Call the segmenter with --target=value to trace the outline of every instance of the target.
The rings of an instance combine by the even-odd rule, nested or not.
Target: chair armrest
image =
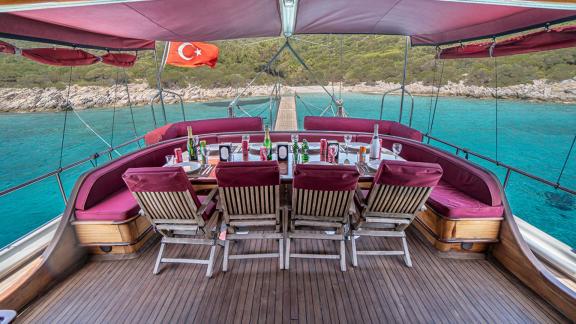
[[[213,188],[215,189],[212,189],[204,201],[198,209],[197,212],[198,215],[202,215],[205,211],[209,204],[214,198],[214,197],[218,190],[216,189],[218,188]]]

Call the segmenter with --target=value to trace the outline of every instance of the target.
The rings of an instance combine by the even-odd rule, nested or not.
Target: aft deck
[[[220,269],[222,254],[219,250],[217,268],[212,279],[205,278],[205,267],[195,265],[165,264],[159,275],[152,275],[152,269],[158,249],[157,244],[136,259],[120,261],[92,261],[26,308],[19,317],[20,322],[75,323],[159,322],[168,323],[181,322],[214,323],[236,322],[251,323],[293,322],[312,323],[362,322],[366,323],[401,322],[407,323],[438,322],[479,322],[500,323],[523,322],[563,322],[568,321],[544,301],[503,269],[488,260],[460,260],[440,258],[412,227],[408,232],[414,267],[407,268],[400,257],[360,257],[358,268],[349,267],[348,272],[341,272],[337,261],[293,259],[290,270],[278,270],[277,259],[232,261],[228,273],[222,273]],[[296,241],[292,246],[299,251],[336,252],[336,242]],[[399,240],[375,238],[362,238],[357,245],[372,249],[399,249]],[[168,246],[168,255],[191,255],[207,257],[209,248],[194,246]],[[252,241],[235,243],[233,248],[247,252],[272,250],[274,242]]]

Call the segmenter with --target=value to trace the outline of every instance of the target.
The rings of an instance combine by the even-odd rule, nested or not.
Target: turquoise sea
[[[533,103],[518,101],[500,100],[498,111],[498,156],[501,161],[553,181],[557,179],[576,130],[576,107],[572,105]],[[28,114],[0,114],[0,191],[58,168],[64,113],[32,113]],[[513,173],[507,189],[508,198],[516,215],[575,248],[576,244],[576,197]],[[458,98],[439,98],[432,135],[491,157],[495,157],[495,101]],[[0,198],[0,247],[5,246],[53,218],[63,211],[64,207],[55,178],[52,177]],[[76,116],[68,114],[62,166],[107,148],[102,142],[80,123]],[[379,118],[381,96],[376,95],[344,93],[343,98],[348,114],[353,117]],[[111,141],[113,112],[112,108],[80,111],[79,115],[107,140]],[[202,119],[226,116],[227,102],[186,104],[185,108],[188,119]],[[113,144],[119,144],[134,137],[130,109],[116,109]],[[329,102],[329,97],[321,94],[302,95],[303,102],[298,99],[299,128],[305,115],[317,115]],[[416,97],[412,126],[426,133],[428,128],[430,97]],[[137,134],[141,135],[154,128],[150,107],[138,107],[133,109]],[[576,152],[572,153],[560,182],[567,187],[576,189]],[[268,117],[267,98],[254,98],[246,101],[243,107],[253,115]],[[90,162],[62,174],[65,189],[69,194],[78,175],[93,167]],[[385,103],[384,119],[397,119],[400,97],[388,96]],[[167,105],[168,122],[173,122],[182,119],[178,105]],[[471,157],[470,159],[496,172],[503,181],[505,173],[504,169]],[[409,100],[405,100],[404,123],[408,123]],[[123,153],[139,148],[135,143],[119,150]],[[97,163],[106,163],[108,156],[99,157]],[[160,122],[160,112],[157,107],[156,116]],[[442,148],[449,149],[433,142],[431,143]]]

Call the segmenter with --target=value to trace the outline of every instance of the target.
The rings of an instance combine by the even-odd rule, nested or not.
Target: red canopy
[[[118,3],[0,13],[0,35],[64,43],[81,46],[115,49],[140,49],[153,47],[152,40],[175,41],[205,41],[281,35],[283,17],[286,13],[276,0],[220,0],[200,1],[178,0],[148,0],[150,1]],[[547,9],[465,2],[422,0],[303,0],[294,2],[286,0],[280,3],[292,3],[296,11],[293,32],[297,34],[315,34],[322,33],[410,35],[414,45],[436,45],[476,39],[529,29],[551,23],[573,19],[576,15],[576,10]]]
[[[450,47],[442,50],[438,57],[442,59],[473,58],[483,58],[491,56],[490,50],[492,46],[492,56],[496,57],[558,49],[572,47],[576,46],[576,26],[564,26],[535,32],[514,37],[495,42],[487,42]]]
[[[16,49],[13,45],[0,41],[0,53],[11,54],[15,54],[16,50]]]
[[[32,49],[22,49],[21,54],[25,57],[40,63],[58,66],[75,66],[90,65],[99,62],[101,58],[79,49],[55,48],[34,48]]]
[[[102,56],[101,57],[103,63],[119,67],[133,67],[137,59],[137,56],[132,54],[122,53],[109,53]]]

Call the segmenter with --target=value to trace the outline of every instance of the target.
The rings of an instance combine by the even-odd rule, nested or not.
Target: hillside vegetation
[[[316,36],[299,36],[292,40],[293,45],[320,80],[342,82],[346,84],[369,83],[381,80],[389,82],[400,82],[402,75],[403,55],[405,38],[395,36],[360,35],[348,36],[320,35]],[[186,69],[167,66],[162,78],[166,87],[181,87],[193,84],[209,87],[241,87],[266,67],[266,63],[283,43],[281,38],[251,39],[215,42],[220,47],[220,57],[216,69],[204,68]],[[576,74],[576,48],[555,51],[498,58],[498,81],[501,86],[526,83],[539,79],[558,81],[573,78]],[[0,54],[0,87],[64,87],[68,80],[69,68],[41,65],[19,56]],[[470,85],[494,86],[494,59],[480,59],[444,60],[443,83],[450,81],[457,82],[461,80]],[[318,83],[286,50],[278,60],[255,84],[272,84],[276,78],[286,85],[309,85]],[[443,64],[434,60],[435,49],[430,47],[417,47],[409,49],[408,83],[420,81],[430,85],[434,79],[435,64]],[[90,66],[73,68],[72,82],[79,85],[112,85],[117,77],[124,78],[124,73],[120,69],[102,64],[97,64]],[[139,60],[135,67],[126,70],[130,82],[147,82],[151,85],[155,84],[153,52],[138,52]],[[47,47],[40,44],[20,41],[5,40],[20,47]],[[163,44],[158,43],[158,54],[161,55]],[[99,51],[89,50],[95,54]]]

